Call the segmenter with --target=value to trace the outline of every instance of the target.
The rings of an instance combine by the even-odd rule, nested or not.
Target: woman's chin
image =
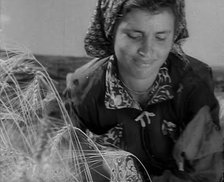
[[[140,79],[145,79],[157,74],[159,70],[155,68],[151,68],[145,69],[147,68],[143,68],[141,69],[135,69],[135,71],[133,73],[134,77]]]

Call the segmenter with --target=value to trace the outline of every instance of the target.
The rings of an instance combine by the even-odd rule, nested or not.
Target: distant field
[[[65,85],[66,74],[70,72],[72,72],[77,68],[86,63],[92,58],[88,57],[79,57],[59,56],[41,55],[36,55],[37,60],[41,62],[47,69],[51,77],[52,78],[57,82],[56,84],[57,90],[58,88],[59,93],[63,92]],[[215,82],[215,90],[218,92],[224,92],[224,66],[212,66],[214,82]]]
[[[221,77],[223,77],[224,79],[224,66],[218,66],[220,67],[216,66],[214,66],[212,67],[214,78]]]

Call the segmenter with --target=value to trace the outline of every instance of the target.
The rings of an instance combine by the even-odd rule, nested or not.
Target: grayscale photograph
[[[0,0],[0,182],[224,182],[224,0],[43,0]]]

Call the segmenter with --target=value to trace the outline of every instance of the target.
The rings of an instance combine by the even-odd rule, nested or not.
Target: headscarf
[[[114,27],[117,22],[122,15],[122,12],[124,5],[128,0],[98,0],[97,4],[91,23],[84,41],[85,45],[85,49],[88,55],[92,57],[97,57],[101,58],[109,56],[114,54],[113,41]],[[173,52],[184,60],[185,59],[185,55],[181,48],[181,44],[188,36],[188,31],[186,26],[185,9],[185,4],[184,0],[175,0],[176,5],[177,9],[177,12],[180,16],[177,26],[177,30],[175,34],[174,43],[173,47],[171,51]]]

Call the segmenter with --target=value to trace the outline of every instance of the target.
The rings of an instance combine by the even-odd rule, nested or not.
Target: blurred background
[[[53,78],[58,81],[58,85],[59,89],[63,89],[64,85],[64,81],[67,72],[73,71],[77,67],[87,62],[90,58],[85,54],[83,40],[89,24],[96,2],[96,0],[0,0],[0,29],[1,43],[10,41],[22,46],[26,47],[47,67]],[[186,53],[212,66],[213,70],[214,78],[216,85],[216,92],[224,92],[224,10],[224,0],[186,0],[186,12],[190,37],[183,46]]]

